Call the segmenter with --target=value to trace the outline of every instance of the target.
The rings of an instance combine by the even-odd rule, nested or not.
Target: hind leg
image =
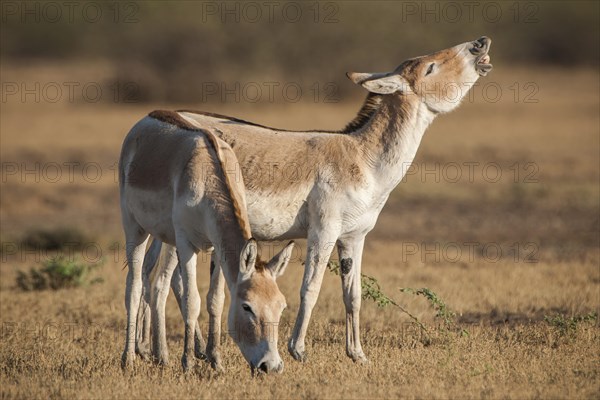
[[[151,334],[150,301],[150,287],[144,276],[143,281],[142,294],[137,317],[136,346],[135,351],[142,359],[149,360],[151,356],[151,351],[150,347],[151,343],[150,334]]]
[[[126,283],[125,304],[127,311],[127,328],[125,348],[122,356],[121,365],[124,369],[131,366],[135,358],[136,332],[138,311],[142,292],[142,268],[146,244],[149,236],[141,227],[131,219],[124,215],[123,221],[126,239],[126,253],[128,265],[128,271]]]
[[[153,354],[157,364],[164,365],[168,364],[168,350],[166,338],[165,317],[165,308],[171,280],[174,269],[177,267],[177,257],[174,247],[168,246],[165,252],[165,262],[163,262],[153,283],[151,291],[152,334]]]
[[[142,269],[143,285],[141,301],[138,314],[137,323],[136,346],[136,352],[143,359],[148,361],[151,357],[151,311],[150,307],[151,283],[151,274],[153,270],[158,263],[159,256],[161,251],[162,242],[154,238],[145,256]]]

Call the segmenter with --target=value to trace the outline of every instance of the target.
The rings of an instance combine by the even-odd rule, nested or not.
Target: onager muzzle
[[[492,68],[492,64],[490,64],[490,57],[488,53],[492,42],[488,37],[484,36],[473,42],[473,46],[470,50],[471,54],[476,55],[476,70],[481,76],[485,76]]]

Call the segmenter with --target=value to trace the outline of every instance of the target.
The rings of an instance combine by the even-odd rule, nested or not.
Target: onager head
[[[429,110],[436,114],[448,112],[456,108],[469,90],[473,86],[480,76],[485,76],[492,68],[488,53],[492,40],[484,36],[472,42],[468,42],[428,55],[407,60],[397,67],[394,71],[386,73],[348,73],[348,77],[355,83],[361,85],[372,93],[384,95],[407,96],[407,99],[417,99],[426,105]]]
[[[290,242],[287,246],[267,263],[263,262],[257,256],[257,242],[253,239],[249,239],[243,249],[240,256],[240,266],[235,291],[232,292],[228,321],[230,335],[237,344],[252,370],[263,373],[276,372],[281,373],[284,365],[278,351],[278,326],[282,312],[287,306],[285,298],[280,291],[276,282],[276,278],[282,275],[291,257],[294,243]]]

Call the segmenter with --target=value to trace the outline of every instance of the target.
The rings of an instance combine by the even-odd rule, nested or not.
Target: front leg
[[[301,288],[301,302],[293,332],[288,344],[288,349],[293,358],[300,361],[306,361],[305,346],[305,338],[313,308],[316,303],[320,290],[325,269],[334,246],[337,235],[330,232],[316,231],[309,235],[308,242],[308,248],[305,266],[303,281]]]
[[[218,371],[223,371],[220,352],[221,320],[225,297],[225,281],[221,266],[217,256],[216,258],[213,253],[211,260],[210,271],[210,285],[207,297],[207,306],[209,317],[209,326],[208,341],[206,351],[207,356],[213,368]]]
[[[182,315],[184,315],[183,300],[183,283],[181,273],[181,268],[178,264],[173,274],[171,281],[171,287],[173,291],[180,310]],[[197,322],[196,325],[194,337],[195,349],[195,354],[196,358],[201,359],[206,359],[206,346],[200,330],[199,322]]]
[[[189,371],[195,364],[194,350],[195,350],[194,336],[200,309],[200,297],[198,291],[196,279],[196,265],[197,255],[195,250],[185,237],[177,237],[177,253],[182,276],[183,288],[183,295],[182,299],[183,309],[183,314],[185,325],[184,348],[182,359],[182,365],[185,372]]]
[[[359,319],[362,296],[361,283],[361,267],[362,255],[364,244],[364,235],[359,237],[355,237],[339,239],[337,243],[340,263],[340,272],[342,284],[343,298],[346,311],[346,353],[353,361],[363,363],[368,361],[363,352],[360,340],[360,334]]]

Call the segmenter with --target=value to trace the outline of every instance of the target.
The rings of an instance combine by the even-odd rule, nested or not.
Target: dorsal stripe
[[[220,114],[202,111],[184,109],[176,111],[179,112],[201,115],[213,118],[226,120],[236,123],[248,125],[281,132],[306,132],[348,134],[356,131],[365,125],[379,108],[381,104],[382,95],[369,93],[366,98],[361,108],[354,119],[341,130],[292,130],[275,128],[259,124],[233,117]]]
[[[240,193],[236,190],[234,190],[231,175],[225,166],[223,157],[218,139],[213,133],[207,130],[203,130],[203,132],[214,149],[222,171],[225,178],[225,183],[227,187],[227,190],[230,196],[235,217],[242,233],[244,240],[248,240],[252,238],[250,226],[247,216],[247,214],[243,208]]]

